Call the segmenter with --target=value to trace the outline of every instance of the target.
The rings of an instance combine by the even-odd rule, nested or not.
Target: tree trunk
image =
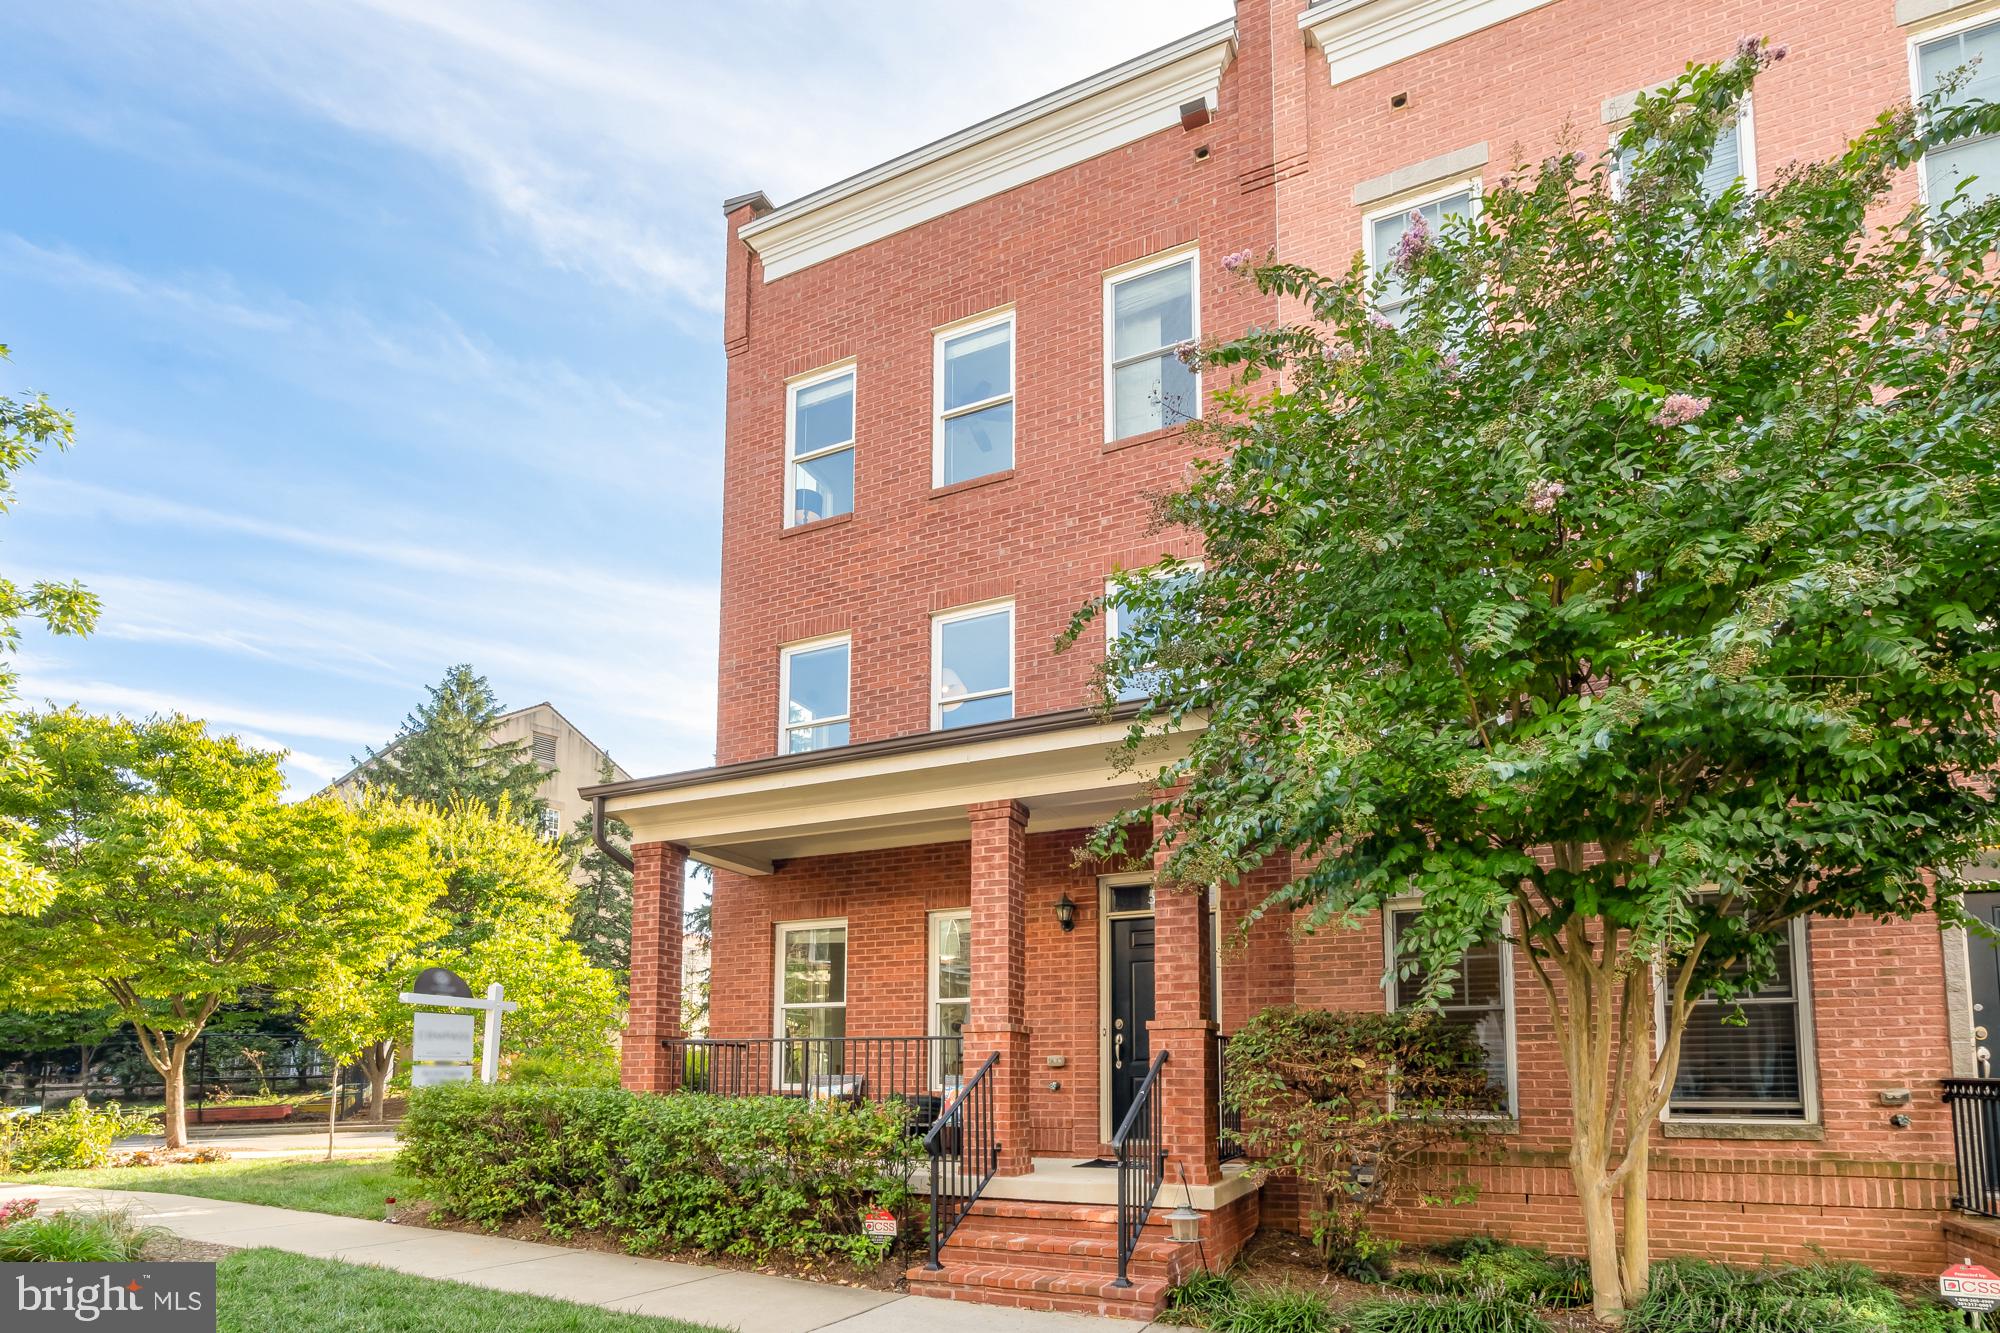
[[[186,1147],[186,1100],[185,1073],[186,1055],[193,1041],[191,1037],[184,1040],[170,1036],[164,1036],[161,1043],[165,1056],[164,1066],[160,1070],[163,1078],[165,1107],[162,1116],[165,1148],[171,1151]]]
[[[395,1046],[393,1040],[386,1040],[363,1048],[360,1057],[360,1065],[369,1082],[369,1104],[370,1120],[379,1123],[385,1120],[388,1085],[393,1074],[395,1062]]]

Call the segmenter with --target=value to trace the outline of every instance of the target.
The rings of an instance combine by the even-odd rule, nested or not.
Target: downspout
[[[634,871],[634,861],[630,855],[610,842],[605,833],[605,796],[599,795],[592,798],[592,836],[594,845],[611,860],[625,869],[628,873]]]

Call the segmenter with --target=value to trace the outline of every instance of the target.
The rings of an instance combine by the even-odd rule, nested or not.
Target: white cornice
[[[1547,4],[1551,0],[1319,0],[1301,13],[1299,25],[1326,55],[1332,84],[1338,85],[1417,54],[1448,43]]]
[[[1236,50],[1233,18],[782,206],[739,229],[738,235],[761,257],[766,283],[1178,124],[1181,105],[1203,97],[1214,108],[1221,76]]]

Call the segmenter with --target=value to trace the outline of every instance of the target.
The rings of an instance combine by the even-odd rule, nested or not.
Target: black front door
[[[1148,917],[1114,918],[1110,923],[1110,1038],[1112,1131],[1120,1127],[1150,1064],[1148,1025],[1154,1016],[1154,918]]]
[[[2000,944],[1976,933],[1968,933],[1974,1047],[1976,1052],[2000,1051]],[[1968,913],[2000,934],[2000,892],[1967,893],[1962,901]],[[1977,1071],[1983,1077],[1997,1072],[1989,1060],[1981,1059]]]

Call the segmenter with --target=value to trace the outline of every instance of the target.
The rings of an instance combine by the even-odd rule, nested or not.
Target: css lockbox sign
[[[127,1331],[134,1333],[215,1333],[216,1266],[202,1262],[109,1264],[61,1263],[0,1263],[0,1328],[10,1333],[75,1333],[79,1329]]]

